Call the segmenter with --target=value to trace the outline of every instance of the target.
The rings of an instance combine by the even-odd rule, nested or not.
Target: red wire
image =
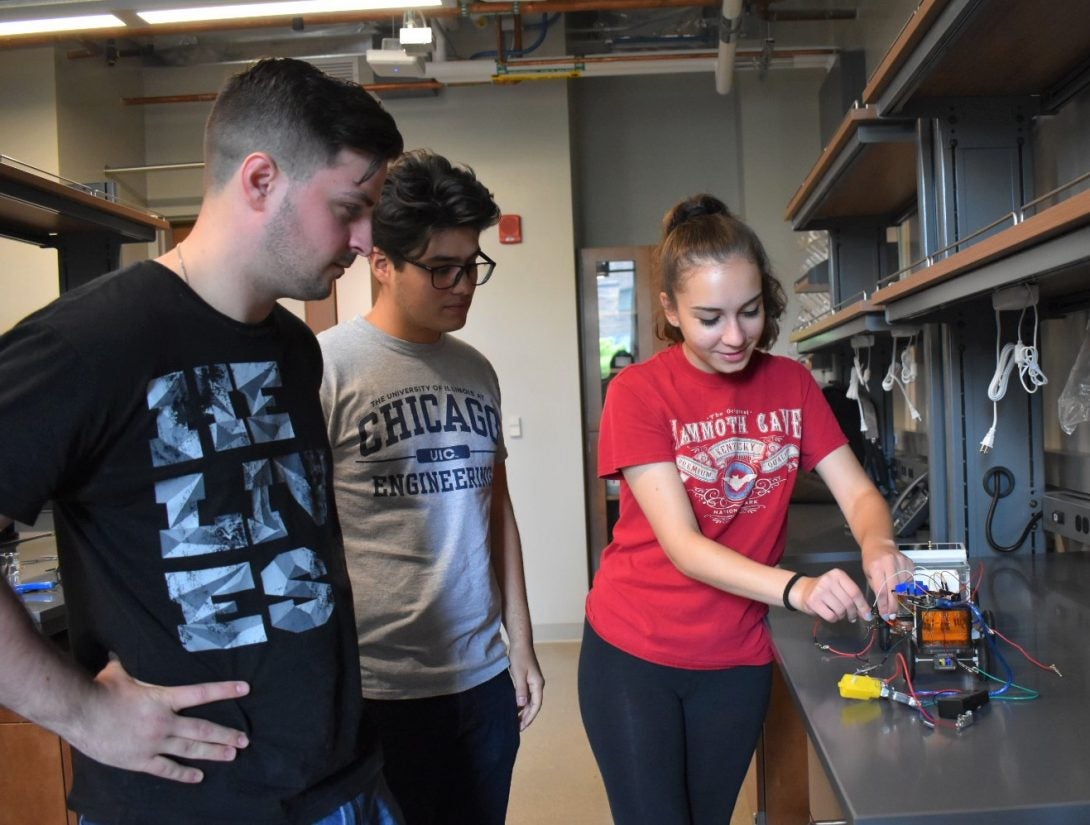
[[[827,651],[837,656],[848,658],[863,658],[868,652],[874,644],[876,637],[876,628],[872,627],[868,634],[868,641],[864,648],[858,652],[840,651],[826,644],[820,644],[822,650]],[[815,622],[812,632],[812,639],[815,644],[819,644],[817,640],[817,633],[821,623],[820,619]]]
[[[931,716],[924,708],[910,678],[908,666],[903,654],[899,652],[897,653],[898,665],[898,672],[903,671],[904,678],[908,689],[909,695],[919,703],[916,709],[920,715],[933,725],[942,725],[950,727],[956,726],[943,719]]]
[[[1053,668],[1040,662],[1028,653],[1025,648],[1010,639],[995,629],[991,628],[992,632],[1001,639],[1014,647],[1029,661],[1036,666],[1043,670],[1053,671]]]
[[[970,586],[970,601],[975,601],[976,594],[982,582],[983,576],[983,567],[984,569],[983,561],[980,561],[977,568],[977,583],[975,587]]]

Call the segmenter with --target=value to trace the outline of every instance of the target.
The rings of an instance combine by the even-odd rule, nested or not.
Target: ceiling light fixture
[[[187,23],[191,22],[274,16],[289,16],[399,8],[440,6],[443,0],[282,0],[278,2],[268,2],[137,11],[137,15],[148,24]]]
[[[413,52],[418,50],[429,51],[433,43],[433,31],[427,24],[422,15],[417,14],[411,9],[407,9],[404,14],[403,21],[399,34],[399,41],[402,47]]]
[[[0,22],[0,36],[8,36],[117,27],[124,27],[123,21],[114,15],[109,14],[46,18]]]

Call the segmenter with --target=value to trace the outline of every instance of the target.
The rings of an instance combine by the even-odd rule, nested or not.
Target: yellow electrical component
[[[853,699],[875,699],[883,697],[886,687],[882,681],[873,677],[857,674],[844,674],[838,683],[840,695],[844,698]]]

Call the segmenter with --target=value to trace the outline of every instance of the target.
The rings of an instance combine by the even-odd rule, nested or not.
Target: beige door
[[[618,510],[617,485],[598,479],[597,456],[599,425],[605,390],[609,380],[611,361],[619,367],[623,362],[645,360],[666,345],[653,334],[659,306],[658,292],[652,281],[651,246],[586,248],[580,252],[579,288],[583,391],[583,418],[586,484],[586,517],[588,533],[588,572],[592,578],[597,569],[601,552],[607,544]]]

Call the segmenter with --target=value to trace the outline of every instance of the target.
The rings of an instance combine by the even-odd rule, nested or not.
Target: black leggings
[[[654,664],[625,653],[603,640],[586,624],[580,656],[578,682],[581,716],[603,779],[615,825],[705,825],[729,823],[765,718],[771,680],[771,665],[738,667],[716,670],[688,670]]]

